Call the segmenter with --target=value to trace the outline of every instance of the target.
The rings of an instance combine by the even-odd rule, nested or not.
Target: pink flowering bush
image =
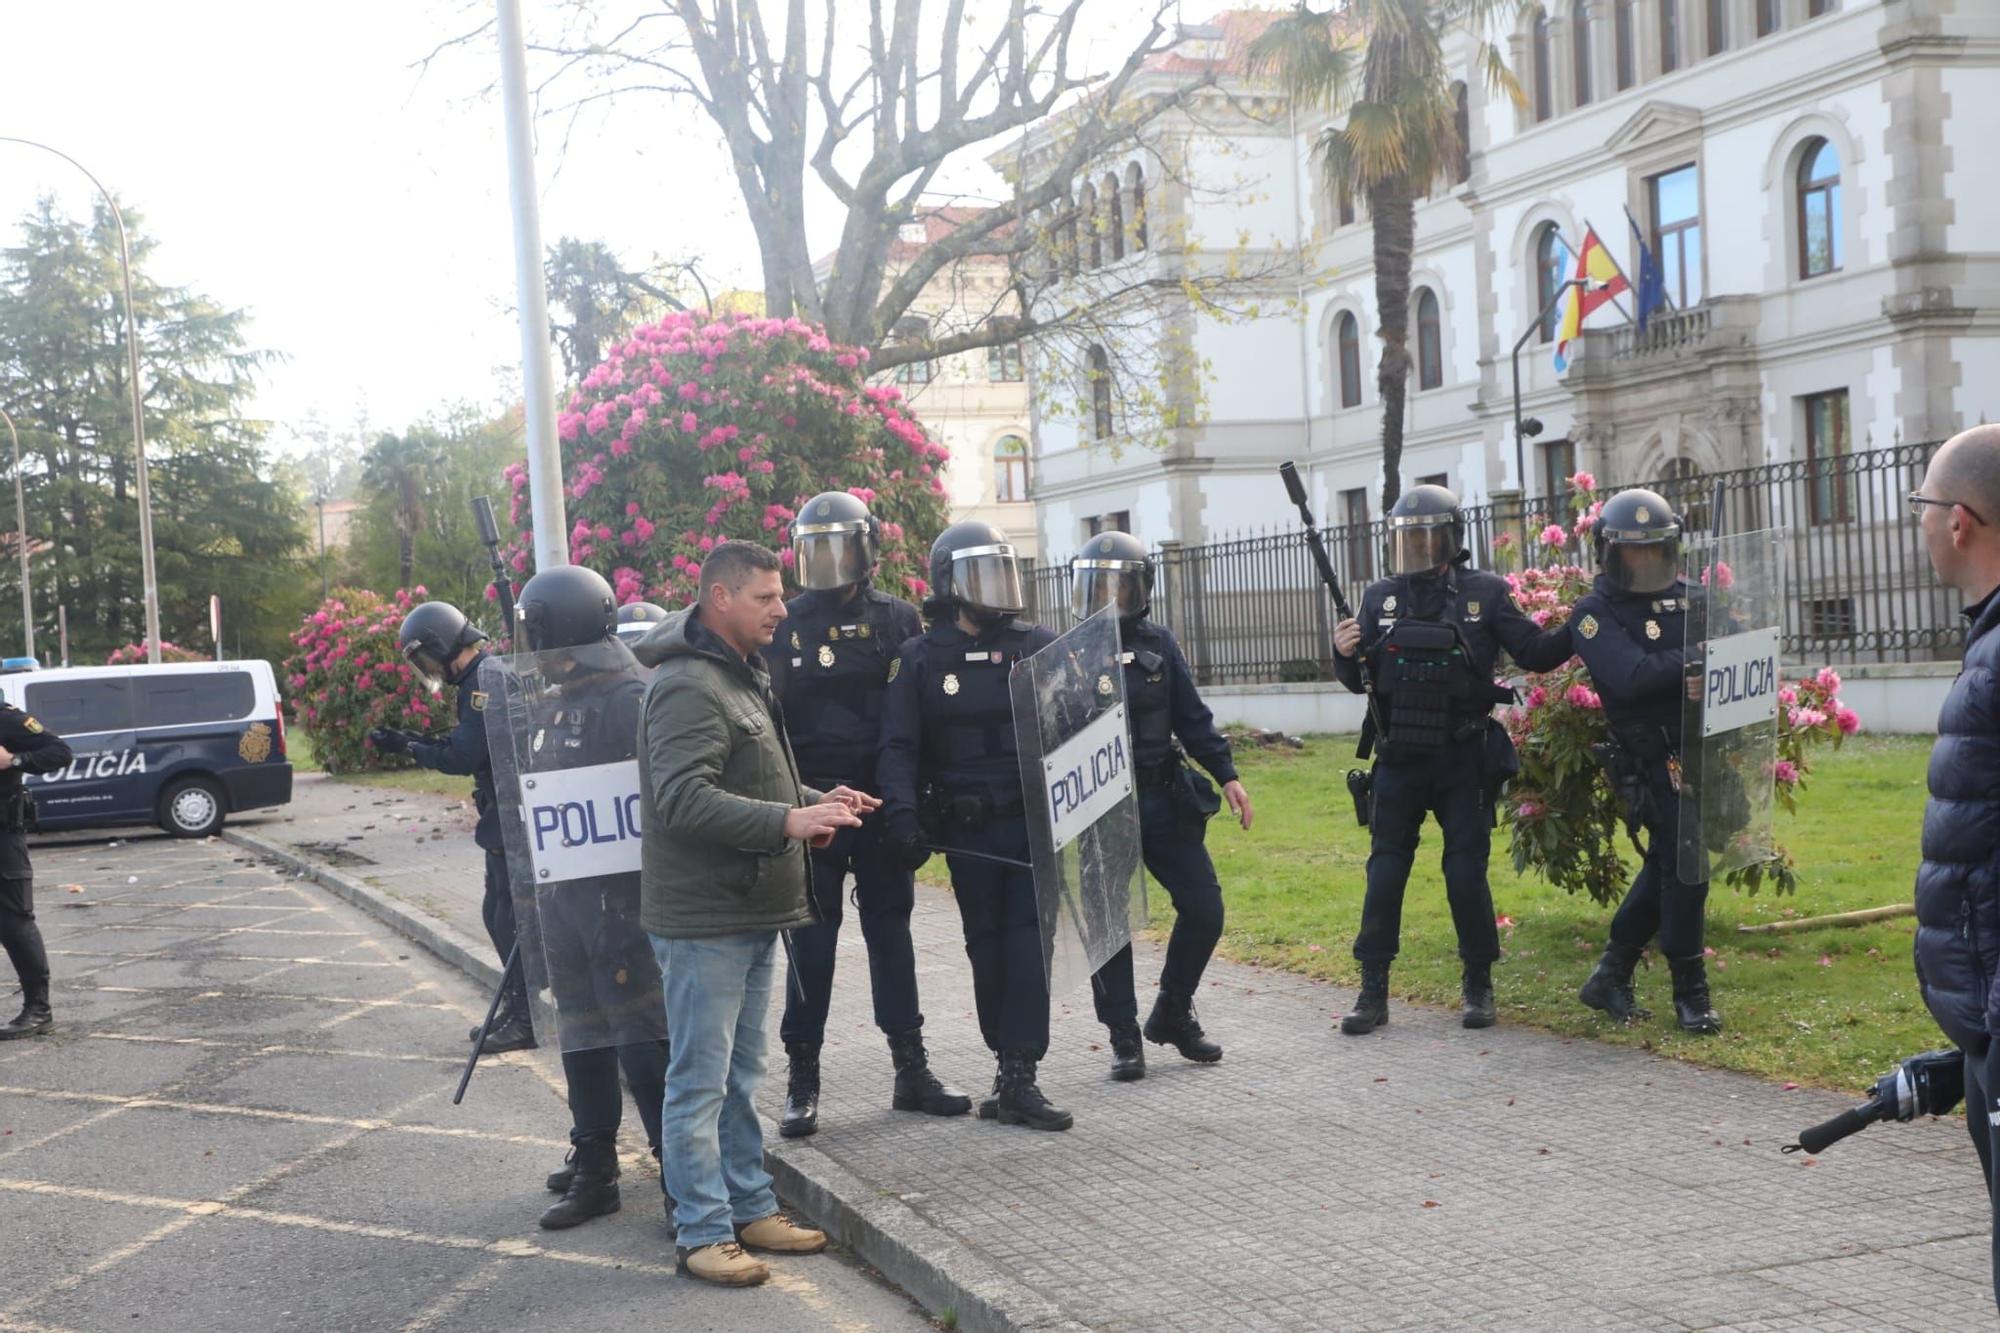
[[[406,766],[407,760],[380,755],[365,741],[369,729],[391,727],[426,732],[441,730],[453,722],[451,702],[432,694],[419,673],[403,659],[396,644],[404,614],[428,597],[425,587],[398,590],[389,601],[366,589],[340,588],[306,618],[291,639],[298,651],[284,662],[283,693],[288,697],[296,725],[304,729],[321,766],[330,773]]]
[[[105,660],[105,665],[145,664],[149,659],[144,643],[130,643],[112,651]],[[160,640],[161,662],[166,663],[197,662],[207,660],[203,654],[183,648],[169,641]]]
[[[1554,671],[1526,677],[1521,702],[1500,714],[1520,754],[1521,771],[1508,790],[1511,856],[1516,870],[1533,869],[1567,893],[1586,892],[1599,903],[1615,902],[1629,884],[1622,806],[1590,747],[1610,739],[1601,703],[1579,658],[1573,658]],[[1860,718],[1837,697],[1842,681],[1828,667],[1779,690],[1777,756],[1772,769],[1775,801],[1792,814],[1811,770],[1811,752],[1860,730]],[[1592,587],[1588,569],[1561,561],[1561,552],[1573,541],[1580,550],[1602,509],[1589,473],[1570,477],[1572,522],[1567,532],[1552,523],[1538,542],[1556,561],[1505,575],[1522,612],[1544,627],[1568,623],[1573,605]],[[1775,857],[1728,872],[1725,882],[1753,893],[1768,881],[1778,893],[1794,891],[1797,879],[1789,854],[1779,847]],[[1715,593],[1735,585],[1727,564],[1716,563]]]
[[[801,320],[677,313],[637,331],[587,374],[557,421],[564,457],[570,557],[609,578],[621,603],[644,598],[671,606],[692,600],[701,559],[718,541],[732,538],[783,545],[801,504],[823,490],[847,490],[867,503],[882,525],[882,559],[877,584],[893,594],[922,598],[928,546],[947,518],[943,469],[950,455],[913,416],[896,387],[866,383],[867,350],[839,345]],[[525,465],[507,470],[513,490],[513,568],[526,574],[530,533]]]

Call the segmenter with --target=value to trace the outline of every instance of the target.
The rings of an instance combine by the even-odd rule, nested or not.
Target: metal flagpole
[[[519,0],[495,0],[513,226],[523,370],[524,425],[528,451],[528,475],[536,568],[540,570],[568,564],[568,541],[559,443],[556,435],[542,243],[540,235],[522,25]]]

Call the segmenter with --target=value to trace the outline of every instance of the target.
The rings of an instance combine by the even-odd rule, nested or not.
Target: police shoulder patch
[[[1582,617],[1577,626],[1578,632],[1586,639],[1594,638],[1599,628],[1598,622],[1593,615],[1587,614]]]
[[[486,691],[472,691],[469,700],[470,707],[475,711],[484,711],[489,697]]]
[[[887,673],[887,681],[891,682],[895,681],[899,673],[902,658],[898,657],[891,660]]]
[[[45,727],[34,716],[25,716],[23,724],[30,733],[40,734],[45,731]]]

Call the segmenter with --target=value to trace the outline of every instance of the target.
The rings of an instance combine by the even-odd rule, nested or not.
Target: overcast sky
[[[490,34],[418,71],[423,56],[491,16],[489,0],[360,0],[316,5],[281,0],[0,0],[0,134],[45,140],[79,159],[142,214],[157,246],[153,274],[252,313],[251,340],[289,358],[269,372],[252,409],[284,429],[314,410],[340,429],[364,406],[374,429],[396,428],[452,400],[496,402],[517,392],[519,348],[513,309],[511,225],[497,95],[487,95],[498,61]],[[629,99],[584,119],[559,154],[555,122],[537,124],[544,242],[566,234],[608,241],[627,261],[694,255],[726,285],[758,285],[755,247],[718,134],[696,108]],[[55,157],[0,144],[0,245],[19,242],[18,220],[44,192],[82,216],[92,197],[89,185]],[[974,153],[939,178],[940,186],[983,193],[995,182]],[[1112,64],[1131,36],[1115,30],[1076,45]],[[811,210],[818,250],[838,239],[838,215],[825,205]],[[1103,0],[1092,17],[1117,29],[1130,12],[1123,0]],[[525,0],[531,33],[561,7],[548,0]]]

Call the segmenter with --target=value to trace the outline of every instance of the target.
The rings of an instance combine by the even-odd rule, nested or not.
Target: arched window
[[[1093,438],[1100,439],[1108,438],[1113,432],[1112,399],[1108,358],[1102,345],[1093,345],[1088,350],[1087,359],[1089,386],[1093,423]]]
[[[1137,161],[1128,166],[1126,176],[1129,196],[1128,213],[1132,234],[1132,249],[1136,251],[1147,249],[1148,241],[1145,196],[1142,168]]]
[[[1540,326],[1539,341],[1545,344],[1553,341],[1561,319],[1560,305],[1550,308],[1564,275],[1568,254],[1556,224],[1552,222],[1543,225],[1536,233],[1535,252],[1536,293],[1537,311],[1549,309]]]
[[[1545,12],[1537,11],[1532,28],[1533,103],[1534,117],[1537,123],[1549,121],[1553,111],[1552,82],[1552,46],[1549,21]]]
[[[1101,266],[1103,262],[1103,235],[1099,213],[1097,193],[1095,185],[1086,183],[1078,198],[1079,224],[1083,230],[1083,249],[1081,261],[1083,267],[1093,269]]]
[[[1616,86],[1620,92],[1631,88],[1636,80],[1636,64],[1634,22],[1635,0],[1615,0],[1613,9]]]
[[[1356,220],[1356,209],[1351,183],[1343,177],[1336,186],[1337,216],[1339,226],[1353,225]]]
[[[1337,355],[1340,402],[1342,409],[1358,406],[1362,400],[1360,348],[1358,321],[1354,313],[1346,312],[1339,317],[1337,325]]]
[[[1843,250],[1840,211],[1840,162],[1834,146],[1823,138],[1808,141],[1801,156],[1796,180],[1800,277],[1809,278],[1835,272],[1842,266]]]
[[[1569,24],[1572,50],[1574,104],[1580,107],[1592,101],[1591,67],[1591,34],[1587,0],[1575,0]]]
[[[1027,448],[1025,438],[1011,434],[1002,437],[995,445],[995,500],[1001,503],[1021,503],[1029,500]]]
[[[1680,0],[1659,0],[1660,11],[1661,68],[1663,74],[1676,71],[1681,63],[1681,41]]]
[[[1419,288],[1415,304],[1417,319],[1417,354],[1419,389],[1426,390],[1440,387],[1442,383],[1442,357],[1439,301],[1429,288]]]
[[[1103,195],[1107,208],[1106,233],[1109,249],[1109,258],[1114,261],[1124,258],[1126,244],[1123,208],[1119,183],[1116,175],[1105,177],[1102,186]]]
[[[1775,33],[1780,25],[1779,0],[1756,0],[1755,9],[1755,26],[1756,36],[1760,38]]]
[[[1454,120],[1456,133],[1454,175],[1454,182],[1461,184],[1469,180],[1471,172],[1470,158],[1471,144],[1471,129],[1468,85],[1462,80],[1453,85],[1454,105]]]

